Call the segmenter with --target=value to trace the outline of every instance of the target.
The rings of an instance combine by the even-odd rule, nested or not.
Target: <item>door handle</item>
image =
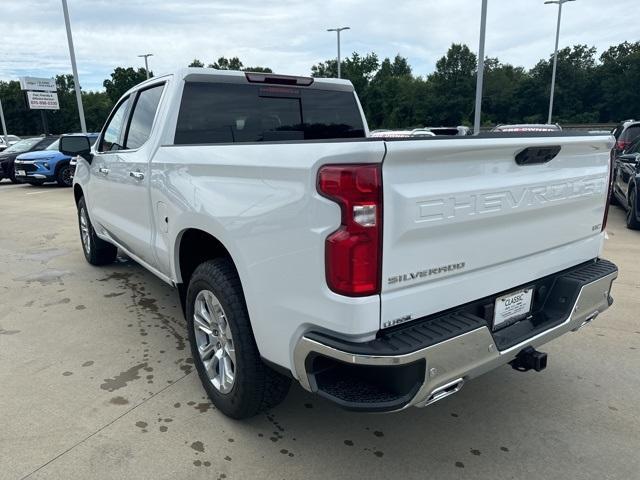
[[[110,170],[107,168],[101,167],[97,170],[101,173],[106,175],[108,174]]]
[[[129,175],[137,180],[142,180],[144,177],[144,173],[137,171],[131,171],[130,170]]]

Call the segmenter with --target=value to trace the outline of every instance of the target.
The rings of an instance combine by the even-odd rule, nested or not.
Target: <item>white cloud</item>
[[[452,42],[467,43],[475,52],[477,48],[480,0],[322,0],[243,0],[233,2],[214,0],[68,0],[81,82],[84,89],[101,89],[103,81],[116,66],[143,66],[138,54],[152,52],[150,67],[157,75],[186,65],[194,58],[211,63],[220,56],[239,56],[245,64],[269,66],[280,73],[308,74],[312,64],[335,56],[335,36],[325,31],[328,26],[349,25],[353,29],[343,33],[343,53],[376,51],[381,58],[399,53],[408,58],[416,74],[428,74]],[[50,76],[71,71],[60,0],[0,0],[2,14],[0,25],[3,47],[0,51],[0,79],[7,80],[23,75]],[[543,4],[543,0],[489,0],[486,55],[514,64],[529,67],[550,54],[553,47],[557,7]],[[630,13],[636,11],[638,0],[621,0],[606,3],[601,0],[579,0],[564,6],[561,45],[586,44],[595,46],[601,51],[610,45],[638,39],[636,20]]]

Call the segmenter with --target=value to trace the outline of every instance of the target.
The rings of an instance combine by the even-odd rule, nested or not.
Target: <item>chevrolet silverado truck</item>
[[[117,248],[179,291],[196,370],[215,407],[232,418],[246,418],[281,402],[294,378],[305,388],[354,411],[385,412],[429,405],[459,391],[467,381],[504,364],[523,371],[544,369],[548,359],[539,346],[567,332],[580,329],[612,304],[610,290],[618,268],[602,257],[609,191],[612,136],[565,133],[485,134],[477,137],[371,138],[357,97],[349,81],[195,68],[151,79],[129,90],[115,106],[94,146],[83,136],[62,136],[59,149],[69,156],[79,155],[73,188],[78,211],[81,244],[88,263],[102,266],[115,260]]]

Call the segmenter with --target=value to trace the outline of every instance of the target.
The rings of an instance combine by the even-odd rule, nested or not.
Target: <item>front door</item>
[[[150,265],[155,267],[157,262],[151,246],[151,236],[153,221],[149,195],[149,162],[151,149],[147,145],[159,101],[164,87],[162,83],[139,91],[123,102],[110,120],[92,165],[93,175],[96,180],[93,191],[96,200],[94,210],[96,219],[114,241]]]

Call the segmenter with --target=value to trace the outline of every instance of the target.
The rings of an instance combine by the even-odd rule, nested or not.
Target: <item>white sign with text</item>
[[[59,105],[57,93],[53,92],[40,92],[28,91],[27,94],[29,106],[30,109],[58,110],[59,110]]]
[[[19,79],[22,90],[31,90],[53,92],[57,90],[54,78],[44,78],[30,77],[26,76],[24,77],[20,77]]]

